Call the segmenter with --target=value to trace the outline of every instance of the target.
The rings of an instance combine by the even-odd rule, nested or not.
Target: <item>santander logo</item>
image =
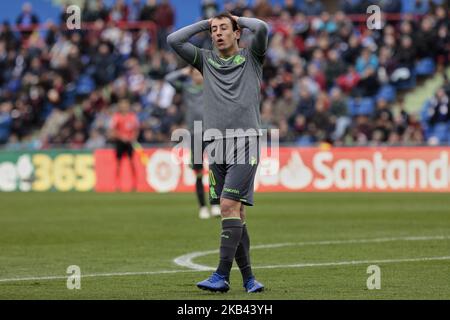
[[[374,152],[371,158],[367,159],[341,159],[334,162],[334,155],[330,152],[318,152],[313,159],[313,165],[314,169],[318,175],[314,181],[314,187],[320,190],[324,190],[333,187],[340,189],[349,189],[360,188],[386,190],[391,189],[395,190],[402,189],[444,189],[449,187],[450,173],[448,152],[440,152],[439,157],[428,162],[420,158],[404,159],[405,158],[388,159],[384,158],[382,152]]]
[[[314,177],[312,171],[309,167],[305,165],[299,153],[300,152],[293,152],[289,160],[287,165],[281,168],[280,173],[280,183],[285,187],[289,189],[302,189],[308,186],[312,182]]]
[[[307,189],[312,191],[347,190],[366,190],[381,191],[385,190],[426,191],[450,191],[450,168],[448,151],[441,151],[433,157],[426,160],[419,157],[386,157],[379,151],[361,154],[361,157],[347,156],[341,154],[339,159],[332,151],[321,151],[308,154],[308,166],[301,155],[302,151],[293,150],[285,165],[280,167],[279,174],[265,175],[262,169],[258,178],[258,187],[277,184],[291,190],[298,190]],[[260,163],[264,167],[264,160]]]
[[[392,148],[381,149],[361,148],[357,150],[351,149],[330,150],[287,148],[282,148],[279,157],[265,157],[260,160],[255,180],[255,190],[263,191],[391,191],[450,192],[450,148],[404,148],[400,149]],[[170,151],[158,150],[150,156],[146,169],[146,179],[149,187],[158,192],[183,191],[190,191],[195,184],[195,176],[187,164],[174,162]],[[208,176],[205,168],[204,185],[208,186]]]

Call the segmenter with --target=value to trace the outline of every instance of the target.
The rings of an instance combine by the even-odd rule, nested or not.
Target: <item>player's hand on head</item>
[[[234,15],[232,15],[233,20],[235,21],[239,30],[241,30],[241,26],[239,26],[238,21],[239,17]]]

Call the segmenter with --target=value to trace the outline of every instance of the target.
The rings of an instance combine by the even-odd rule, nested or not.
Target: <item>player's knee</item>
[[[240,217],[240,207],[241,205],[239,201],[236,201],[222,198],[220,203],[221,213],[223,218],[236,217]]]

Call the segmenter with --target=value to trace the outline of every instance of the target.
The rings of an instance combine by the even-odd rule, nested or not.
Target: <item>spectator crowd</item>
[[[319,0],[285,0],[283,4],[272,5],[268,0],[255,0],[251,6],[246,0],[226,1],[223,9],[235,15],[262,18],[270,24],[270,40],[265,62],[262,92],[261,118],[264,129],[280,129],[280,142],[308,146],[324,142],[339,146],[364,145],[410,145],[450,143],[450,126],[449,107],[450,85],[448,80],[427,102],[420,114],[409,113],[402,99],[404,92],[415,88],[422,79],[436,74],[449,66],[450,42],[448,8],[443,1],[416,0],[416,11],[391,20],[385,20],[381,30],[370,30],[364,22],[351,20],[351,14],[364,12],[371,1],[340,1],[340,10],[331,15]],[[0,27],[0,144],[11,149],[25,148],[42,149],[57,146],[76,148],[101,148],[111,142],[111,119],[119,101],[127,99],[138,117],[140,125],[139,142],[145,144],[169,143],[172,130],[185,126],[185,108],[180,94],[165,79],[165,75],[185,65],[166,45],[166,36],[175,29],[175,9],[169,0],[118,0],[109,8],[102,0],[86,1],[81,18],[90,27],[71,31],[64,28],[67,16],[63,7],[60,23],[41,24],[31,5],[26,4],[14,23],[4,22]],[[213,0],[203,0],[201,5],[202,19],[209,18],[219,12],[219,5]],[[380,1],[383,12],[401,12],[402,0]],[[206,32],[193,37],[192,43],[211,49],[210,35]],[[240,46],[248,44],[248,30],[244,30]],[[133,22],[151,22],[152,28],[146,24],[138,26]]]

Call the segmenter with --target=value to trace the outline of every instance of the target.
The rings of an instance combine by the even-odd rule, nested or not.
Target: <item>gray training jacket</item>
[[[222,137],[225,138],[260,135],[260,111],[261,97],[262,67],[268,43],[268,25],[260,19],[240,17],[237,24],[242,28],[248,28],[254,33],[248,48],[240,49],[236,55],[225,60],[219,56],[216,50],[208,50],[197,47],[187,41],[195,34],[209,30],[209,21],[204,20],[183,28],[169,35],[167,39],[169,45],[188,63],[195,67],[204,75],[204,95],[205,105],[203,129],[205,131],[204,140],[209,141],[218,136],[210,129],[218,129]]]

